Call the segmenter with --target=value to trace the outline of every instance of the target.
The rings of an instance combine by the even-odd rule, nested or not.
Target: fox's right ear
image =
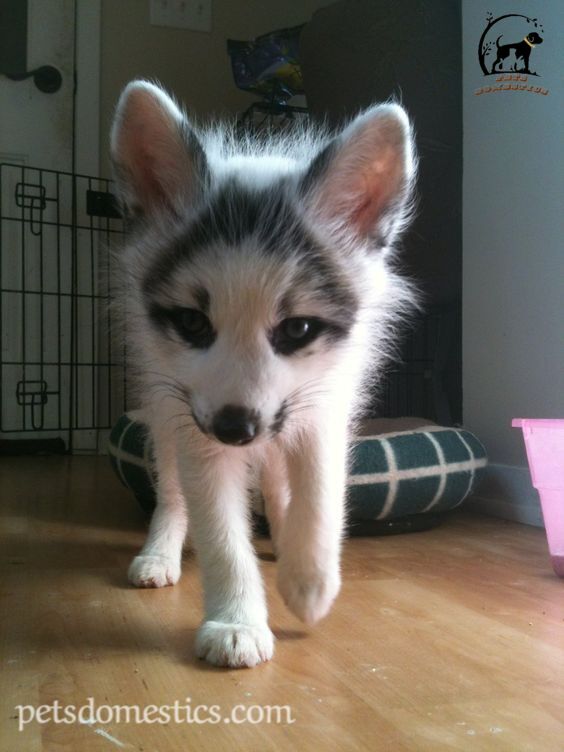
[[[167,93],[161,87],[146,81],[139,80],[129,83],[122,93],[117,106],[111,132],[111,157],[120,196],[128,211],[134,214],[146,215],[158,210],[179,213],[186,204],[195,202],[202,184],[206,180],[207,168],[206,158],[202,147],[183,113]]]
[[[407,223],[412,206],[411,202],[417,163],[413,142],[412,128],[406,112],[398,104],[383,104],[374,106],[357,116],[313,161],[303,179],[302,188],[306,210],[314,220],[342,237],[353,236],[356,241],[376,242],[381,245],[390,245]]]

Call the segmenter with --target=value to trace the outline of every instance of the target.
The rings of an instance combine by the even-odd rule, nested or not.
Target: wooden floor
[[[183,578],[175,588],[142,591],[128,587],[125,574],[129,560],[142,544],[145,521],[135,502],[112,475],[105,458],[1,459],[0,751],[4,752],[130,750],[142,752],[186,752],[194,750],[418,750],[484,750],[564,752],[564,583],[552,575],[542,530],[459,513],[431,532],[393,537],[349,540],[344,548],[344,589],[331,615],[315,629],[306,629],[286,611],[274,587],[275,568],[268,540],[258,540],[277,645],[274,661],[253,670],[217,670],[193,658],[192,647],[201,609],[196,561],[187,553]],[[90,696],[99,705],[165,705],[180,704],[220,706],[220,724],[40,724],[34,721],[19,733],[17,705],[84,705]],[[238,724],[222,720],[238,705],[290,706],[292,724]],[[252,709],[251,719],[267,712]]]

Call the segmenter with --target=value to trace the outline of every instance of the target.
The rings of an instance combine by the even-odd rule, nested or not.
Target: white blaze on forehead
[[[258,156],[246,155],[235,155],[227,158],[220,158],[208,157],[214,177],[220,181],[234,177],[238,178],[244,184],[258,189],[267,187],[278,181],[281,177],[298,172],[298,165],[295,159],[277,155]]]
[[[186,305],[186,301],[195,287],[206,291],[210,301],[208,315],[217,330],[248,328],[266,329],[278,323],[280,316],[280,302],[292,284],[295,263],[289,262],[282,263],[274,257],[263,255],[249,241],[236,249],[225,247],[208,248],[197,257],[176,270],[167,287],[167,294],[174,305]]]

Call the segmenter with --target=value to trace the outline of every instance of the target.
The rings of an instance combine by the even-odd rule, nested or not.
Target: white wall
[[[492,466],[490,481],[481,489],[482,505],[505,516],[535,523],[541,519],[525,470],[526,462],[521,433],[510,427],[512,417],[564,417],[564,88],[561,74],[564,62],[564,3],[560,0],[512,0],[463,0],[463,116],[464,138],[463,221],[464,308],[463,349],[464,422],[486,444]],[[506,13],[520,13],[540,19],[544,42],[531,51],[531,67],[541,75],[528,77],[528,82],[548,90],[547,95],[516,91],[475,94],[483,85],[496,86],[495,76],[484,76],[478,64],[477,47],[489,10],[495,18]],[[513,33],[527,33],[525,21]],[[503,31],[498,25],[495,37]]]

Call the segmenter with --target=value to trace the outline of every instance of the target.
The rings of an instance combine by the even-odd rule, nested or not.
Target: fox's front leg
[[[151,430],[157,474],[157,502],[151,521],[146,541],[141,551],[133,560],[129,568],[128,575],[130,582],[138,587],[161,587],[175,584],[181,576],[181,563],[183,546],[187,531],[188,523],[186,505],[180,486],[178,475],[176,447],[176,428],[168,419],[152,420]]]
[[[303,434],[300,445],[287,456],[292,499],[287,512],[281,537],[278,576],[278,588],[288,607],[303,621],[312,624],[327,614],[340,588],[340,554],[345,518],[345,494],[347,443],[347,429],[345,420],[326,418]]]
[[[181,480],[189,507],[193,540],[199,559],[203,583],[205,616],[197,635],[196,644],[197,655],[215,665],[235,667],[252,666],[273,657],[273,636],[268,626],[264,590],[256,556],[252,545],[247,484],[248,471],[246,453],[239,449],[208,449],[199,453],[192,448],[179,461]]]
[[[280,541],[284,520],[290,499],[290,492],[288,480],[288,472],[285,454],[283,448],[271,442],[266,451],[261,476],[261,489],[265,504],[265,510],[269,525],[271,541],[275,555],[278,556],[280,548]]]

